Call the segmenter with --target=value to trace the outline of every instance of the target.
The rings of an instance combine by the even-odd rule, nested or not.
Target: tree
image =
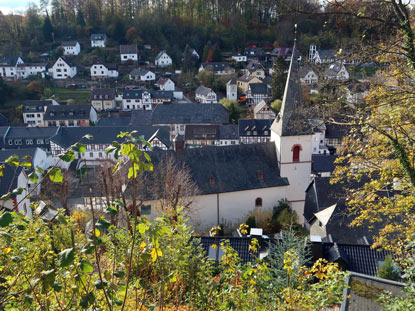
[[[377,276],[381,278],[387,279],[395,281],[399,281],[401,279],[399,271],[396,265],[392,260],[391,256],[387,256],[383,264],[378,270]]]
[[[53,27],[48,14],[47,14],[43,22],[43,27],[42,29],[43,33],[43,37],[46,42],[52,42],[53,40],[53,31],[54,33]]]
[[[241,109],[237,102],[234,100],[229,99],[227,98],[222,98],[219,103],[221,104],[228,110],[229,114],[230,122],[234,123],[232,124],[237,124],[240,117],[241,111]]]
[[[138,37],[138,35],[137,31],[135,27],[132,27],[128,29],[126,33],[125,37],[128,42],[131,42]]]
[[[82,27],[82,28],[86,26],[86,25],[84,17],[82,10],[78,10],[76,17],[76,24]]]
[[[288,68],[287,64],[282,56],[278,56],[274,61],[272,69],[273,69],[271,84],[272,92],[272,96],[274,100],[277,99],[282,99],[285,87],[285,84],[287,77],[286,71]]]
[[[282,105],[282,100],[280,99],[275,99],[270,105],[271,109],[277,114],[279,113]]]
[[[189,72],[194,71],[197,61],[197,59],[193,54],[188,44],[187,43],[184,51],[183,62],[183,72]]]

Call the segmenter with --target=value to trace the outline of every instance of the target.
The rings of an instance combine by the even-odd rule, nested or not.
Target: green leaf
[[[22,194],[25,189],[26,188],[21,187],[19,188],[13,189],[12,194],[13,195],[18,195]]]
[[[119,278],[121,278],[125,275],[124,271],[120,270],[116,270],[114,273],[115,276]]]
[[[75,158],[75,154],[73,150],[69,150],[67,151],[63,154],[59,155],[59,158],[65,162],[72,162]]]
[[[80,302],[80,306],[85,309],[89,307],[89,306],[94,304],[96,298],[95,297],[94,293],[92,291],[90,292],[82,298]]]
[[[122,201],[117,199],[117,200],[114,201],[114,204],[118,206],[124,207],[125,206],[123,202]]]
[[[34,183],[37,183],[39,178],[40,177],[36,174],[37,173],[33,171],[33,172],[28,175],[29,180]]]
[[[148,229],[149,231],[149,225],[147,224],[141,223],[138,225],[138,229],[140,234],[144,234]]]
[[[109,206],[105,211],[106,214],[112,216],[113,216],[117,215],[118,211],[114,206]]]
[[[38,167],[36,167],[35,170],[36,171],[42,175],[46,174],[45,173],[45,172],[42,168]]]
[[[0,236],[1,236],[5,239],[8,244],[11,242],[12,237],[9,233],[2,231],[0,232]]]
[[[90,254],[94,253],[94,245],[92,244],[88,244],[84,246],[82,250],[83,253],[86,254]]]
[[[10,224],[11,224],[13,220],[11,214],[8,212],[4,213],[0,216],[0,227],[6,227]]]
[[[52,168],[49,172],[49,177],[51,181],[57,183],[61,183],[63,180],[63,176],[61,170],[57,168]]]
[[[98,281],[94,282],[94,286],[98,289],[103,289],[105,285],[106,286],[107,285],[107,281],[105,280],[104,279],[102,283],[100,280],[96,280]]]
[[[58,254],[58,264],[60,267],[64,267],[68,266],[73,263],[74,259],[74,250],[73,248],[69,248],[64,250]]]
[[[14,154],[12,155],[4,161],[6,163],[12,166],[17,167],[19,166],[19,157],[16,155]]]
[[[77,143],[76,144],[72,146],[72,150],[73,150],[80,153],[85,153],[86,150],[84,144],[83,144],[79,142]]]
[[[52,288],[53,288],[55,292],[60,292],[62,288],[63,287],[61,283],[57,282],[54,282],[52,286]]]
[[[92,272],[93,271],[93,267],[91,263],[85,260],[82,260],[80,264],[80,267],[83,272],[88,273]]]
[[[59,214],[56,218],[57,219],[59,223],[63,224],[67,224],[67,220],[66,219],[63,215]]]
[[[107,222],[104,218],[100,218],[97,223],[96,226],[98,228],[102,230],[108,229],[111,225],[111,223]]]
[[[44,291],[45,291],[52,286],[55,280],[55,270],[53,269],[45,271],[43,271],[41,273],[42,287]]]
[[[12,194],[10,191],[9,193],[5,194],[0,197],[0,200],[5,201],[7,201],[11,198]]]
[[[0,165],[0,177],[3,177],[5,168],[5,165]]]
[[[22,262],[22,259],[18,256],[12,256],[11,260],[16,263]]]

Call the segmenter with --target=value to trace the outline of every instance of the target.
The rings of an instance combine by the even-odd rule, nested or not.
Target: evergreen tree
[[[399,271],[393,262],[391,257],[387,256],[384,263],[379,269],[377,275],[378,277],[391,280],[398,281],[400,280],[400,275]]]
[[[274,61],[272,69],[273,69],[271,84],[272,90],[272,96],[274,100],[277,99],[282,99],[282,98],[284,91],[287,76],[286,71],[288,67],[286,62],[284,58],[282,56],[278,56]]]
[[[209,54],[211,46],[211,42],[209,40],[208,42],[204,47],[203,49],[202,62],[207,62],[212,60],[207,59],[209,58]]]
[[[53,40],[53,28],[48,14],[47,13],[43,23],[43,36],[45,41],[48,42],[52,42]]]
[[[219,44],[215,44],[215,45],[212,57],[212,62],[218,62],[222,61],[222,54],[220,49],[218,45]]]
[[[196,60],[192,53],[192,51],[189,46],[188,44],[187,44],[184,51],[183,66],[183,70],[184,72],[188,72],[194,70],[196,64]]]
[[[76,18],[76,24],[82,27],[85,27],[86,23],[85,22],[84,16],[81,10],[78,10]]]

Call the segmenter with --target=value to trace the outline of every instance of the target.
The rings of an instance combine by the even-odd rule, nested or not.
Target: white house
[[[117,78],[119,74],[116,64],[105,63],[101,62],[96,62],[96,63],[92,65],[90,69],[91,79],[94,80],[99,80],[111,78]]]
[[[196,89],[195,94],[195,100],[198,102],[205,104],[213,104],[217,103],[217,96],[215,92],[211,89],[204,86],[200,86]]]
[[[91,39],[91,47],[103,47],[103,49],[106,45],[106,41],[107,39],[106,34],[91,34],[90,41]]]
[[[165,103],[169,103],[173,101],[174,96],[172,91],[164,91],[142,90],[124,90],[122,97],[122,108],[124,111],[141,110],[153,110],[157,105]]]
[[[207,63],[202,63],[200,67],[199,66],[199,71],[200,73],[203,69],[204,70],[208,72],[212,72],[213,74],[221,76],[222,75],[228,75],[233,74],[235,73],[235,69],[231,67],[232,66],[228,63],[224,62],[209,62]]]
[[[63,42],[61,45],[61,46],[64,50],[64,55],[77,55],[80,53],[81,49],[79,42],[73,41],[69,41],[67,42]]]
[[[39,74],[42,78],[44,78],[48,70],[49,66],[47,63],[22,63],[24,64],[19,64],[17,67],[17,77],[20,78],[25,79],[29,77],[30,76],[35,76]]]
[[[171,79],[167,78],[161,78],[157,81],[156,86],[158,86],[160,90],[167,91],[175,91],[175,84]]]
[[[336,59],[336,57],[337,51],[332,49],[326,50],[318,50],[314,44],[312,44],[311,46],[310,44],[309,58],[310,62],[314,63],[315,64],[333,63]]]
[[[152,72],[146,69],[143,69],[139,68],[131,71],[129,75],[130,80],[141,81],[155,81],[155,73]]]
[[[137,46],[135,45],[120,45],[120,54],[121,62],[134,61],[134,62],[138,61],[138,53]]]
[[[64,56],[60,57],[59,57],[50,70],[52,74],[53,79],[62,79],[73,78],[77,73],[77,68],[73,62],[68,58]]]
[[[275,113],[267,103],[263,100],[262,99],[254,108],[254,119],[274,119],[276,118],[276,114]]]
[[[318,83],[318,76],[314,70],[308,67],[304,67],[300,69],[300,74],[299,72],[300,78],[300,80],[302,84],[310,85],[314,85]]]
[[[229,99],[233,100],[237,100],[237,83],[235,79],[233,78],[226,83],[226,97]]]
[[[164,51],[159,52],[155,59],[155,65],[161,67],[167,67],[172,65],[172,60],[170,56],[163,50]]]
[[[236,62],[247,62],[247,57],[246,55],[242,55],[238,54],[239,55],[234,55],[232,56],[232,60],[234,60]]]
[[[325,79],[348,80],[350,77],[350,75],[343,63],[339,62],[337,62],[329,65],[325,71],[324,76]]]
[[[5,78],[18,78],[18,65],[23,64],[23,60],[19,57],[15,56],[0,56],[0,77]]]
[[[53,105],[58,105],[60,104],[53,99],[48,100],[27,100],[24,102],[22,110],[23,114],[23,120],[25,124],[29,127],[36,126],[42,126],[44,123],[44,115],[46,110],[48,106]]]
[[[32,217],[32,210],[30,207],[30,199],[27,197],[28,193],[28,186],[29,180],[26,171],[22,167],[18,167],[17,169],[6,164],[1,178],[0,187],[0,197],[6,194],[15,189],[19,188],[23,189],[22,193],[11,196],[8,200],[0,200],[0,209],[4,209],[8,211],[16,211],[22,213],[28,217]]]

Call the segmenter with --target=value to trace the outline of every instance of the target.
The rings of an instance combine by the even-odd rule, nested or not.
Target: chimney
[[[174,149],[176,152],[183,151],[185,147],[185,144],[183,136],[178,134],[175,138],[174,136],[173,143]]]

